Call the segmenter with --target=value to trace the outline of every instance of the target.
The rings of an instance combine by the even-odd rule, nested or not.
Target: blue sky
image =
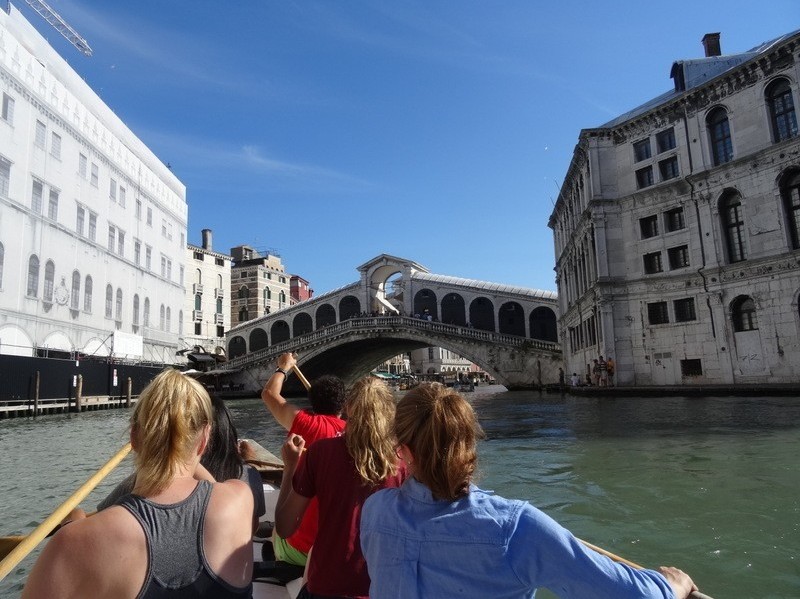
[[[121,118],[186,185],[189,208],[189,242],[199,244],[202,227],[214,230],[214,249],[224,252],[242,243],[280,253],[287,270],[309,280],[317,295],[358,279],[356,267],[382,252],[412,259],[436,273],[555,290],[552,235],[546,224],[581,128],[597,126],[671,88],[669,73],[673,60],[703,56],[702,35],[721,31],[722,53],[736,53],[800,27],[800,1],[772,0],[765,11],[745,1],[600,2],[472,1],[135,0],[49,0],[50,5],[88,41],[95,55],[85,59],[21,1],[11,0]]]

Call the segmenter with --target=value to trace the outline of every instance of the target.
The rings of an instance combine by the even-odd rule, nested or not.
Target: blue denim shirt
[[[411,477],[399,488],[382,490],[371,496],[364,504],[361,523],[361,544],[371,580],[370,599],[441,599],[455,597],[518,599],[534,597],[537,587],[548,588],[563,599],[607,598],[612,599],[674,599],[673,591],[662,574],[649,570],[638,571],[615,562],[585,547],[568,531],[542,512],[525,502],[505,499],[472,486],[468,495],[454,502],[435,500],[429,489]]]

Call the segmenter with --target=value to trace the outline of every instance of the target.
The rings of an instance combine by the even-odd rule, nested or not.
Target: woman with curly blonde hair
[[[312,599],[330,597],[368,597],[370,582],[359,541],[359,523],[363,502],[373,493],[381,489],[400,486],[405,478],[405,465],[398,462],[392,430],[395,410],[394,398],[385,383],[375,377],[365,377],[356,382],[348,393],[344,406],[347,422],[343,436],[318,440],[306,448],[302,436],[290,435],[282,449],[284,468],[280,494],[276,507],[276,532],[284,537],[293,533],[312,497],[319,499],[319,528],[314,548],[309,559],[307,583],[297,599]]]
[[[420,599],[435,597],[530,599],[539,587],[547,587],[562,598],[651,599],[684,599],[695,587],[690,577],[676,568],[661,568],[661,572],[631,569],[589,549],[555,521],[526,502],[506,499],[482,490],[472,484],[477,462],[476,441],[483,435],[471,405],[456,392],[437,383],[420,385],[407,393],[397,406],[394,430],[400,452],[412,474],[400,489],[388,489],[372,495],[363,506],[360,541],[369,567],[371,599]]]

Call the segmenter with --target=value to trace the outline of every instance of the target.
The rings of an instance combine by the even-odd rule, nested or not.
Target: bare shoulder
[[[214,483],[211,496],[211,501],[219,507],[223,507],[240,508],[245,506],[249,503],[252,509],[253,499],[252,492],[248,484],[241,480],[237,479],[232,479],[227,481]]]

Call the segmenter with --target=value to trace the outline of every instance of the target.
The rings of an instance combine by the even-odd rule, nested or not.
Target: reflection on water
[[[800,402],[791,398],[574,398],[480,387],[468,396],[479,416],[487,437],[480,445],[480,485],[506,496],[526,499],[587,540],[644,565],[675,564],[688,571],[708,594],[717,598],[800,597],[800,475],[797,456],[800,449]],[[127,413],[123,410],[0,422],[0,533],[26,533],[127,441]],[[241,436],[253,438],[276,452],[284,435],[257,399],[230,403]],[[16,596],[33,559],[28,559],[0,587],[0,596]],[[130,458],[84,504],[89,508],[131,469]]]

